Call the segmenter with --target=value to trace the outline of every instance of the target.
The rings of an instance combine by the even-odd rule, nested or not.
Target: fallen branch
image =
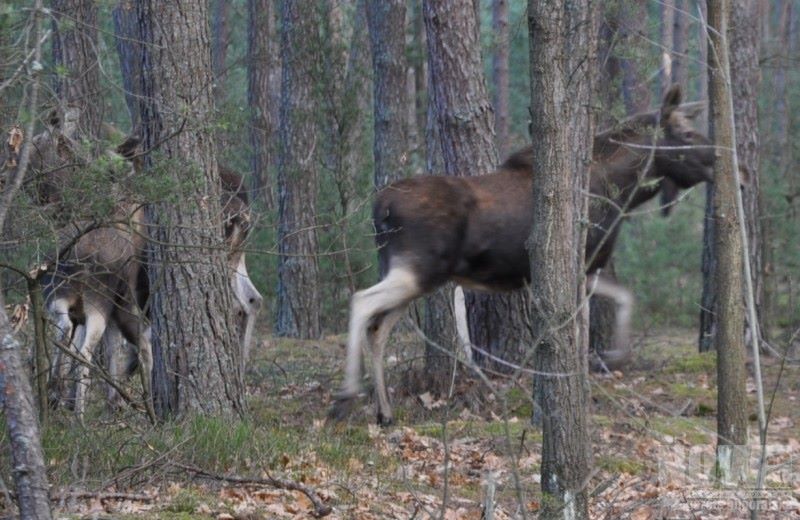
[[[314,509],[313,516],[319,518],[326,516],[332,512],[332,508],[328,505],[323,503],[318,494],[311,488],[303,484],[287,479],[279,479],[269,476],[265,479],[259,478],[248,478],[236,476],[229,476],[212,473],[196,466],[183,464],[176,462],[170,462],[170,464],[177,468],[196,475],[216,480],[237,484],[270,486],[275,488],[295,491],[299,491],[306,495],[313,505]]]
[[[156,498],[150,495],[144,494],[113,492],[70,491],[67,492],[58,493],[51,496],[51,501],[59,502],[69,500],[93,499],[106,500],[126,500],[142,502],[151,502]]]

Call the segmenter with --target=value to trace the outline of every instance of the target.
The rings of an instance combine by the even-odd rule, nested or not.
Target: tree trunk
[[[275,126],[270,93],[270,73],[276,65],[269,45],[274,33],[273,1],[267,0],[247,0],[248,15],[247,38],[247,96],[250,113],[250,126],[249,133],[251,150],[250,159],[254,192],[263,203],[269,213],[275,205],[272,193],[272,185],[269,172],[272,133]]]
[[[509,152],[509,55],[510,49],[508,11],[508,0],[492,0],[492,24],[494,36],[494,51],[492,55],[492,68],[494,87],[494,97],[493,102],[495,113],[496,144],[501,156],[505,157]]]
[[[662,51],[661,62],[661,67],[659,73],[661,91],[660,95],[662,98],[672,83],[672,53],[674,38],[674,30],[675,0],[663,0],[661,3],[661,47]]]
[[[701,266],[702,278],[702,289],[699,320],[698,346],[699,352],[706,352],[713,349],[713,340],[715,328],[715,294],[714,283],[716,268],[714,248],[714,195],[717,187],[712,183],[706,183],[706,196],[703,225],[703,234]],[[700,63],[705,66],[708,57],[707,28],[705,24],[698,23],[698,47],[700,51]],[[708,73],[700,73],[697,78],[698,97],[702,100],[708,99]],[[699,2],[702,19],[707,21],[706,1]],[[708,117],[698,120],[707,121]]]
[[[493,132],[494,119],[484,79],[478,36],[478,22],[473,2],[467,0],[452,0],[435,2],[423,1],[423,9],[428,47],[429,73],[431,78],[429,95],[432,102],[445,173],[462,176],[487,174],[494,170],[498,161]],[[494,295],[467,293],[466,298],[471,343],[498,357],[519,360],[524,328],[519,327],[520,322],[519,313],[523,306],[524,292],[514,294]],[[452,352],[456,345],[447,341],[454,336],[451,329],[438,337],[435,331],[425,331],[435,342],[446,346]],[[443,381],[435,375],[442,364],[437,360],[429,358],[426,362],[430,381]],[[446,310],[430,310],[435,317],[425,321],[443,324],[440,318]]]
[[[673,33],[671,74],[671,82],[686,88],[688,81],[688,46],[689,42],[688,35],[688,14],[692,13],[689,4],[689,0],[674,0]]]
[[[276,335],[303,338],[318,338],[320,333],[319,269],[316,255],[318,251],[316,227],[317,183],[315,103],[312,93],[317,71],[315,65],[319,42],[312,37],[319,29],[317,12],[313,4],[282,0],[280,5],[282,77],[279,122],[278,187],[278,237],[279,241]]]
[[[730,27],[730,66],[736,130],[736,147],[740,172],[749,181],[742,193],[748,234],[749,255],[757,314],[760,320],[763,315],[762,242],[762,233],[760,203],[761,193],[759,176],[759,129],[757,117],[757,104],[760,78],[759,59],[760,28],[759,7],[756,2],[745,0],[732,0]],[[749,327],[752,333],[753,328],[752,323]]]
[[[716,276],[717,301],[716,306],[717,329],[714,342],[717,353],[718,397],[717,431],[717,467],[723,482],[742,482],[746,476],[745,472],[747,435],[745,353],[742,335],[744,324],[742,297],[743,248],[735,199],[738,187],[733,172],[737,165],[735,152],[729,152],[736,144],[732,107],[730,103],[731,87],[727,80],[730,70],[727,41],[730,6],[728,0],[708,0],[709,26],[714,29],[709,37],[709,86],[714,142],[720,149],[715,166],[714,182],[717,189],[715,196],[715,245],[717,265]]]
[[[112,16],[115,35],[115,43],[119,59],[123,90],[131,121],[131,133],[142,134],[142,115],[148,114],[148,105],[142,95],[142,76],[144,49],[144,44],[140,38],[143,32],[139,25],[139,12],[137,8],[137,0],[121,0],[112,11]]]
[[[97,3],[91,0],[52,0],[53,18],[53,27],[52,48],[54,64],[59,74],[56,79],[55,89],[61,103],[65,106],[77,106],[80,110],[78,134],[91,140],[100,136],[100,128],[103,121],[103,106],[99,80],[100,76],[100,65],[97,51],[99,47],[97,33]]]
[[[533,225],[527,245],[531,264],[531,323],[536,343],[535,366],[541,375],[534,378],[534,399],[542,410],[543,438],[541,483],[544,494],[542,518],[588,518],[588,481],[591,456],[588,423],[589,392],[587,370],[588,320],[585,312],[575,311],[585,295],[584,257],[586,230],[581,223],[586,221],[588,212],[587,190],[594,127],[591,109],[594,99],[597,41],[597,6],[587,0],[571,2],[568,6],[557,0],[542,1],[530,0],[528,6],[530,41],[531,105],[534,163],[537,181],[533,185]]]
[[[227,0],[214,0],[212,3],[212,12],[211,29],[212,35],[211,52],[214,95],[218,105],[225,99],[225,90],[224,85],[227,74],[227,55],[230,37],[230,30],[228,21],[230,2]],[[266,37],[269,37],[268,25],[264,25],[262,30],[266,33]],[[266,9],[264,14],[268,15],[270,9]]]
[[[406,0],[367,0],[366,4],[373,66],[374,88],[374,187],[379,189],[395,180],[403,178],[408,165],[407,131],[407,120],[405,39]]]
[[[209,45],[207,6],[205,0],[189,0],[179,3],[140,0],[138,4],[139,24],[138,39],[144,42],[140,75],[145,113],[141,114],[145,150],[158,146],[158,156],[150,156],[147,175],[158,176],[181,191],[178,195],[152,204],[146,208],[150,231],[148,275],[151,291],[150,312],[152,319],[154,366],[154,403],[161,418],[190,411],[212,413],[242,412],[244,404],[235,320],[230,313],[233,306],[220,217],[220,185],[213,128],[212,76]]]
[[[0,370],[0,405],[8,430],[12,460],[13,476],[16,488],[20,518],[27,519],[47,520],[51,518],[49,498],[49,490],[40,439],[39,427],[33,398],[33,394],[28,377],[29,370],[24,363],[20,343],[14,338],[5,308],[5,302],[0,289]]]

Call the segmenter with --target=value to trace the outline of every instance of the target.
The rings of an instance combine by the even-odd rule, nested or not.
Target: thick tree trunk
[[[501,156],[506,156],[509,151],[509,53],[510,49],[508,11],[508,0],[493,0],[492,7],[492,24],[494,36],[494,51],[492,55],[492,68],[494,87],[494,95],[493,102],[495,113],[496,144]]]
[[[757,117],[757,105],[760,77],[759,61],[760,25],[758,3],[747,0],[732,0],[730,27],[730,66],[736,130],[736,147],[740,172],[749,180],[742,193],[744,205],[749,247],[749,258],[753,282],[755,302],[759,321],[763,314],[762,243],[762,233],[760,203],[761,195],[759,175],[759,129]]]
[[[100,76],[100,66],[98,54],[97,19],[97,3],[91,0],[52,0],[53,22],[52,53],[55,66],[60,72],[56,79],[55,90],[63,106],[77,106],[80,110],[78,134],[88,138],[100,137],[100,127],[103,121],[103,106],[99,80]]]
[[[312,3],[300,3],[289,0],[283,0],[280,5],[282,77],[279,122],[279,141],[277,191],[278,199],[278,237],[279,241],[276,335],[303,338],[316,338],[320,336],[319,269],[317,259],[318,245],[316,229],[317,185],[317,167],[315,150],[317,146],[315,103],[312,91],[317,72],[315,65],[319,42],[311,36],[318,31],[317,11]]]
[[[737,165],[735,152],[731,152],[736,143],[732,107],[729,101],[732,91],[728,81],[730,70],[727,40],[730,5],[727,0],[708,0],[709,26],[714,29],[709,38],[709,86],[714,142],[720,149],[715,166],[714,182],[717,189],[715,196],[715,210],[716,290],[717,294],[716,311],[717,327],[714,343],[717,353],[718,393],[717,438],[717,465],[721,478],[727,482],[741,482],[746,477],[744,473],[747,455],[743,449],[747,443],[747,415],[745,353],[742,334],[744,327],[742,295],[743,248],[735,199],[738,187],[733,172]]]
[[[367,0],[366,4],[373,66],[374,88],[374,184],[377,190],[393,181],[404,177],[408,162],[407,131],[407,101],[405,45],[406,0]]]
[[[270,74],[276,64],[271,51],[270,42],[274,34],[273,2],[269,0],[248,0],[247,5],[248,15],[247,38],[247,97],[250,110],[250,125],[249,134],[251,150],[250,155],[250,164],[252,175],[254,192],[269,212],[274,206],[274,202],[269,171],[271,151],[271,138],[275,124],[273,117],[272,99],[270,93]]]
[[[530,0],[528,6],[530,39],[531,105],[534,162],[537,182],[533,184],[533,225],[527,245],[531,264],[531,323],[536,343],[535,366],[540,375],[534,378],[534,397],[542,412],[543,444],[541,471],[542,491],[548,495],[543,502],[542,517],[547,518],[588,518],[588,480],[591,457],[588,423],[589,394],[587,368],[588,326],[586,312],[577,310],[585,295],[584,257],[586,230],[581,223],[587,220],[588,202],[584,194],[588,187],[588,177],[594,128],[591,107],[593,103],[597,46],[597,6],[586,0],[564,4],[558,0],[542,1]]]
[[[485,85],[478,36],[478,23],[473,3],[467,0],[452,0],[441,2],[423,2],[423,14],[426,27],[431,91],[429,92],[433,105],[445,173],[449,175],[480,175],[492,172],[498,161],[493,132],[494,117]],[[519,313],[524,306],[524,292],[511,294],[491,295],[467,293],[466,298],[471,343],[495,356],[513,361],[519,360],[525,329],[520,327]],[[452,334],[445,333],[444,337],[431,336],[437,343],[444,344]],[[432,360],[428,360],[428,367],[441,366]]]
[[[138,39],[148,43],[142,47],[141,93],[145,111],[141,116],[145,149],[158,145],[158,157],[151,156],[148,175],[162,176],[181,191],[178,196],[152,204],[147,209],[151,238],[148,275],[150,284],[154,358],[154,401],[160,418],[190,411],[217,413],[243,412],[238,342],[234,317],[229,314],[233,306],[220,222],[220,185],[215,142],[210,130],[213,126],[212,76],[209,46],[207,5],[204,0],[185,1],[180,3],[139,0]]]

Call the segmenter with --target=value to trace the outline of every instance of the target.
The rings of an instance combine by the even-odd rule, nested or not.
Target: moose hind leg
[[[78,368],[78,373],[75,385],[75,412],[82,423],[85,414],[86,398],[90,382],[89,375],[91,366],[93,359],[94,350],[101,339],[106,328],[108,319],[107,313],[97,309],[90,309],[86,314],[86,322],[84,328],[84,335],[78,350],[79,361]]]
[[[376,328],[374,335],[374,341],[372,345],[372,360],[374,379],[375,391],[377,402],[377,423],[382,426],[390,426],[393,422],[393,416],[384,379],[384,350],[390,334],[397,323],[404,314],[407,306],[403,305],[388,312],[377,319]]]
[[[336,401],[329,415],[339,421],[348,415],[361,388],[360,379],[360,359],[362,348],[368,345],[368,328],[376,316],[396,308],[405,304],[421,294],[415,273],[406,267],[393,267],[382,281],[372,287],[355,293],[352,298],[346,359],[345,378],[341,393],[335,397]]]
[[[131,304],[130,308],[124,310],[120,309],[117,316],[117,322],[121,331],[127,340],[136,346],[140,367],[140,374],[143,392],[143,400],[149,417],[153,421],[157,420],[152,399],[152,381],[153,361],[152,346],[150,338],[150,328],[138,307]]]

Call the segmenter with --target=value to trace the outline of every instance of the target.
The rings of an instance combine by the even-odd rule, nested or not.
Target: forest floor
[[[154,428],[135,415],[108,414],[98,400],[94,418],[81,427],[66,414],[54,415],[44,440],[58,518],[246,519],[312,517],[313,503],[302,492],[277,489],[258,480],[268,478],[290,479],[309,487],[332,512],[327,518],[410,518],[481,519],[488,489],[494,487],[494,518],[534,518],[541,505],[540,484],[541,432],[529,424],[532,410],[530,377],[493,376],[490,389],[475,378],[459,377],[448,400],[421,393],[393,392],[397,426],[381,429],[374,425],[374,406],[367,397],[348,423],[326,423],[331,390],[338,388],[344,354],[343,337],[314,342],[262,339],[248,371],[249,419],[242,421],[197,416]],[[742,518],[748,516],[748,489],[725,487],[714,482],[716,379],[714,354],[697,354],[691,334],[673,331],[637,339],[636,360],[625,372],[591,376],[593,469],[590,481],[592,518]],[[762,518],[800,517],[800,369],[769,357],[764,362],[766,397],[771,404],[766,491],[761,492]],[[390,349],[389,383],[395,388],[409,387],[420,359],[416,349]],[[751,446],[758,444],[756,416],[750,415]],[[755,411],[755,385],[748,379],[749,410]],[[757,450],[751,450],[751,469],[756,467]]]

